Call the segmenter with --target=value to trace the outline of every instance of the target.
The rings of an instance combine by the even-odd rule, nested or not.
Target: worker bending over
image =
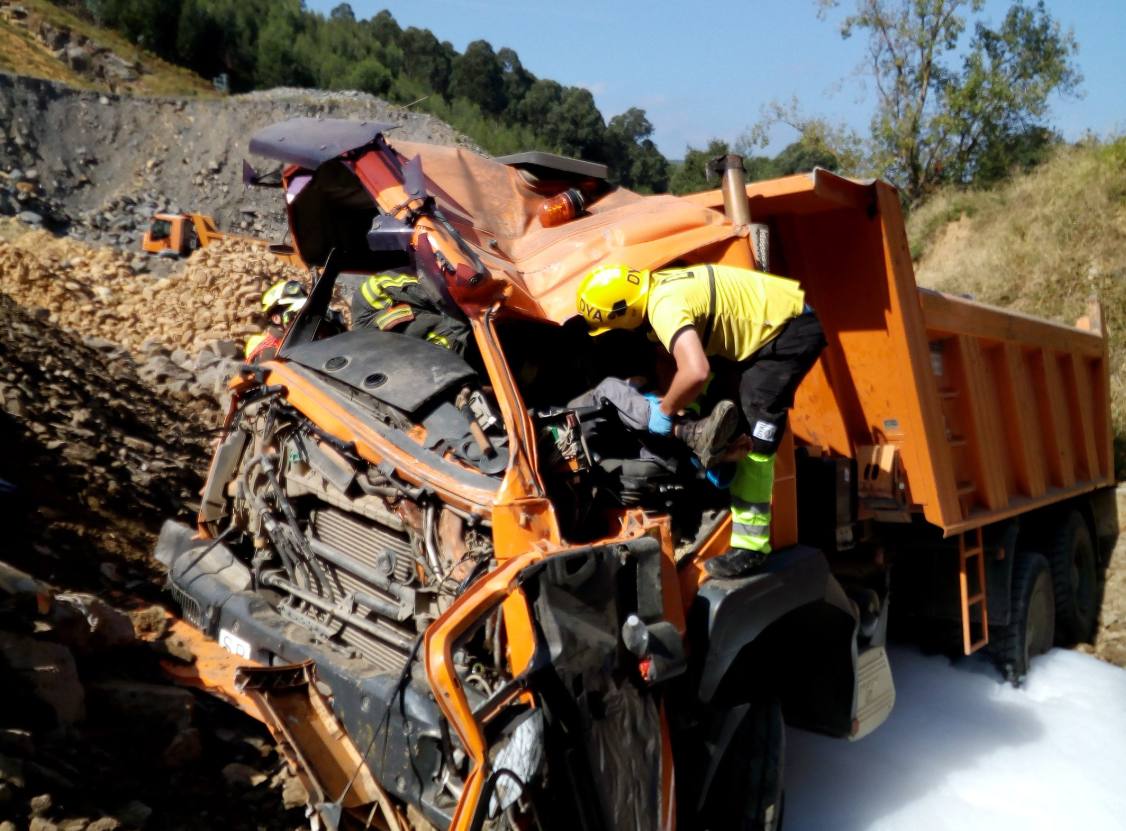
[[[261,302],[262,315],[265,319],[265,331],[248,338],[244,352],[247,362],[252,363],[273,359],[282,343],[286,332],[295,317],[307,302],[307,293],[302,283],[296,280],[283,280],[274,284],[263,294]]]
[[[648,430],[669,435],[680,412],[696,400],[707,384],[713,368],[708,358],[716,359],[716,378],[708,392],[711,397],[735,387],[750,438],[750,453],[740,460],[730,487],[732,520],[731,551],[706,561],[707,572],[715,577],[734,577],[746,574],[761,564],[770,550],[770,506],[773,487],[775,456],[796,390],[826,344],[822,330],[797,281],[732,266],[704,265],[649,272],[621,266],[599,267],[586,275],[578,288],[578,307],[595,336],[611,329],[634,329],[647,323],[675,361],[676,371],[663,397],[649,399]]]

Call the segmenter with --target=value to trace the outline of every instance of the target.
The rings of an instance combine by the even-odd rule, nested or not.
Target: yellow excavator
[[[142,239],[142,249],[146,252],[160,256],[177,257],[187,257],[197,248],[204,247],[220,240],[236,240],[266,247],[271,253],[292,264],[304,269],[304,263],[294,248],[288,244],[270,243],[261,239],[230,234],[219,230],[213,217],[198,213],[184,213],[180,214],[156,213]]]

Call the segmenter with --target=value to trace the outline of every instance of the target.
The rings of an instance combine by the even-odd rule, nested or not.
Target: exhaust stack
[[[714,172],[722,177],[722,188],[725,213],[737,228],[749,228],[751,220],[742,156],[735,154],[728,154],[714,159],[708,164],[709,172]]]

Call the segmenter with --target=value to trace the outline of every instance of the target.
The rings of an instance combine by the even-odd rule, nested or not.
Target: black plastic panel
[[[344,153],[371,144],[380,133],[393,129],[394,125],[363,121],[301,117],[274,124],[260,130],[251,137],[249,151],[254,154],[314,170],[325,162],[335,158]]]
[[[365,329],[351,331],[325,339],[292,347],[283,354],[285,358],[310,369],[336,379],[391,406],[408,413],[414,413],[438,394],[475,376],[474,370],[458,355],[420,339],[401,334]]]

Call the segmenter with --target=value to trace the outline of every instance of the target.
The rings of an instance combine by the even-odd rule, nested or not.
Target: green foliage
[[[582,88],[570,87],[564,89],[559,105],[549,113],[545,134],[564,154],[589,158],[601,158],[605,128],[602,117],[589,90]]]
[[[479,106],[486,114],[497,115],[503,112],[507,104],[504,79],[500,62],[489,43],[481,39],[469,44],[464,53],[454,59],[451,73],[449,89],[451,97],[461,97]]]
[[[626,186],[642,192],[662,192],[668,189],[669,175],[669,164],[650,139],[654,128],[642,110],[633,106],[625,112],[612,118],[605,131],[605,159],[610,166],[617,181]]]
[[[676,166],[671,175],[669,185],[671,192],[678,194],[692,193],[716,188],[720,185],[715,178],[708,179],[706,170],[708,162],[717,157],[731,153],[730,145],[719,139],[712,139],[705,149],[701,150],[690,147],[686,149],[685,158]]]
[[[761,139],[745,139],[731,149],[726,142],[716,139],[711,140],[706,149],[687,148],[685,159],[673,170],[670,182],[670,189],[673,193],[682,194],[717,188],[721,185],[717,177],[707,178],[706,169],[708,162],[717,157],[733,152],[740,153],[744,158],[744,168],[748,182],[770,179],[809,171],[816,167],[822,167],[834,171],[841,170],[842,161],[816,131],[810,130],[796,141],[787,146],[774,158],[753,154],[753,144]]]
[[[973,184],[982,187],[988,187],[1007,179],[1013,172],[1026,172],[1050,158],[1054,149],[1062,143],[1062,139],[1058,133],[1047,128],[1034,125],[1017,132],[1007,134],[1003,133],[989,139],[975,164]]]
[[[531,149],[555,151],[554,147],[544,144],[542,137],[526,126],[510,124],[485,115],[477,105],[460,97],[451,103],[437,97],[431,97],[422,102],[420,108],[445,121],[464,133],[473,137],[482,148],[495,155],[505,155]]]
[[[819,167],[836,172],[840,167],[840,161],[836,154],[823,143],[814,141],[808,136],[803,136],[783,149],[773,161],[776,176],[789,175],[801,172],[807,172]]]
[[[92,0],[90,6],[97,20],[120,31],[131,40],[159,54],[174,47],[176,27],[180,11],[178,2],[154,3],[150,0]]]
[[[377,59],[373,57],[367,57],[354,64],[351,70],[347,75],[344,87],[350,89],[355,89],[377,95],[383,95],[390,89],[392,78],[391,72]]]
[[[440,43],[429,30],[410,27],[403,31],[399,44],[405,56],[404,74],[420,83],[437,95],[443,96],[447,95],[455,51],[449,42]]]
[[[1126,137],[1104,142],[1089,139],[1074,146],[1053,146],[1048,159],[1027,173],[1018,173],[992,188],[942,186],[908,216],[907,230],[920,284],[955,293],[967,293],[981,301],[1070,324],[1087,312],[1088,297],[1100,298],[1105,328],[1109,335],[1112,416],[1115,438],[1117,476],[1126,476],[1126,221]]]
[[[503,93],[506,104],[506,116],[515,116],[520,103],[535,80],[535,76],[524,68],[516,52],[510,48],[504,47],[497,54],[497,59],[501,69]]]
[[[993,181],[1007,173],[1006,152],[1019,153],[1018,165],[1042,158],[1050,135],[1040,122],[1047,114],[1050,95],[1074,93],[1081,78],[1072,60],[1078,48],[1072,34],[1063,32],[1040,0],[1031,6],[1015,3],[996,30],[977,20],[959,67],[953,59],[967,25],[965,11],[975,15],[983,10],[983,0],[855,0],[855,10],[840,24],[843,38],[861,31],[867,38],[868,56],[861,70],[873,80],[878,101],[867,149],[871,167],[900,186],[911,203],[945,183],[967,184]],[[835,7],[839,0],[819,0],[823,11]]]

